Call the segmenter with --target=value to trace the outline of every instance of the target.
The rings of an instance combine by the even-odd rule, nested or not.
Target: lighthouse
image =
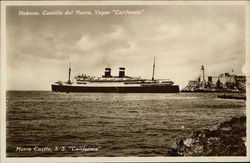
[[[201,86],[205,87],[206,86],[205,73],[205,69],[203,64],[201,67],[201,78],[202,78],[201,82]]]

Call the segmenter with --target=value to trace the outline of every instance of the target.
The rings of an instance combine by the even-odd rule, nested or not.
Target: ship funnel
[[[119,70],[119,76],[120,78],[125,77],[125,68],[124,67],[120,67]]]
[[[105,68],[105,72],[104,77],[111,77],[111,68]]]

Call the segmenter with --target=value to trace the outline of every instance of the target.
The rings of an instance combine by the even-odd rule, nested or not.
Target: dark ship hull
[[[109,86],[111,87],[92,87],[82,86],[64,85],[60,85],[52,84],[52,91],[59,92],[91,92],[110,93],[179,93],[179,86],[175,85],[163,86],[151,86],[145,87],[141,86],[135,87],[115,87]]]

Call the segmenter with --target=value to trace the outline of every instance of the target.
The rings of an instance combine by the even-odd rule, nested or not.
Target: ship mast
[[[154,77],[155,67],[155,55],[154,57],[153,68],[152,81],[154,81]]]
[[[71,63],[70,61],[69,66],[68,79],[68,84],[71,84],[70,75],[71,77]]]

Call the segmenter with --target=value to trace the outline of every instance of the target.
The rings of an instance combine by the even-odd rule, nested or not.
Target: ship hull
[[[92,92],[111,93],[179,93],[179,86],[175,85],[169,86],[159,86],[145,87],[139,86],[141,87],[92,87],[80,86],[62,85],[56,85],[52,84],[52,91],[57,92]]]

